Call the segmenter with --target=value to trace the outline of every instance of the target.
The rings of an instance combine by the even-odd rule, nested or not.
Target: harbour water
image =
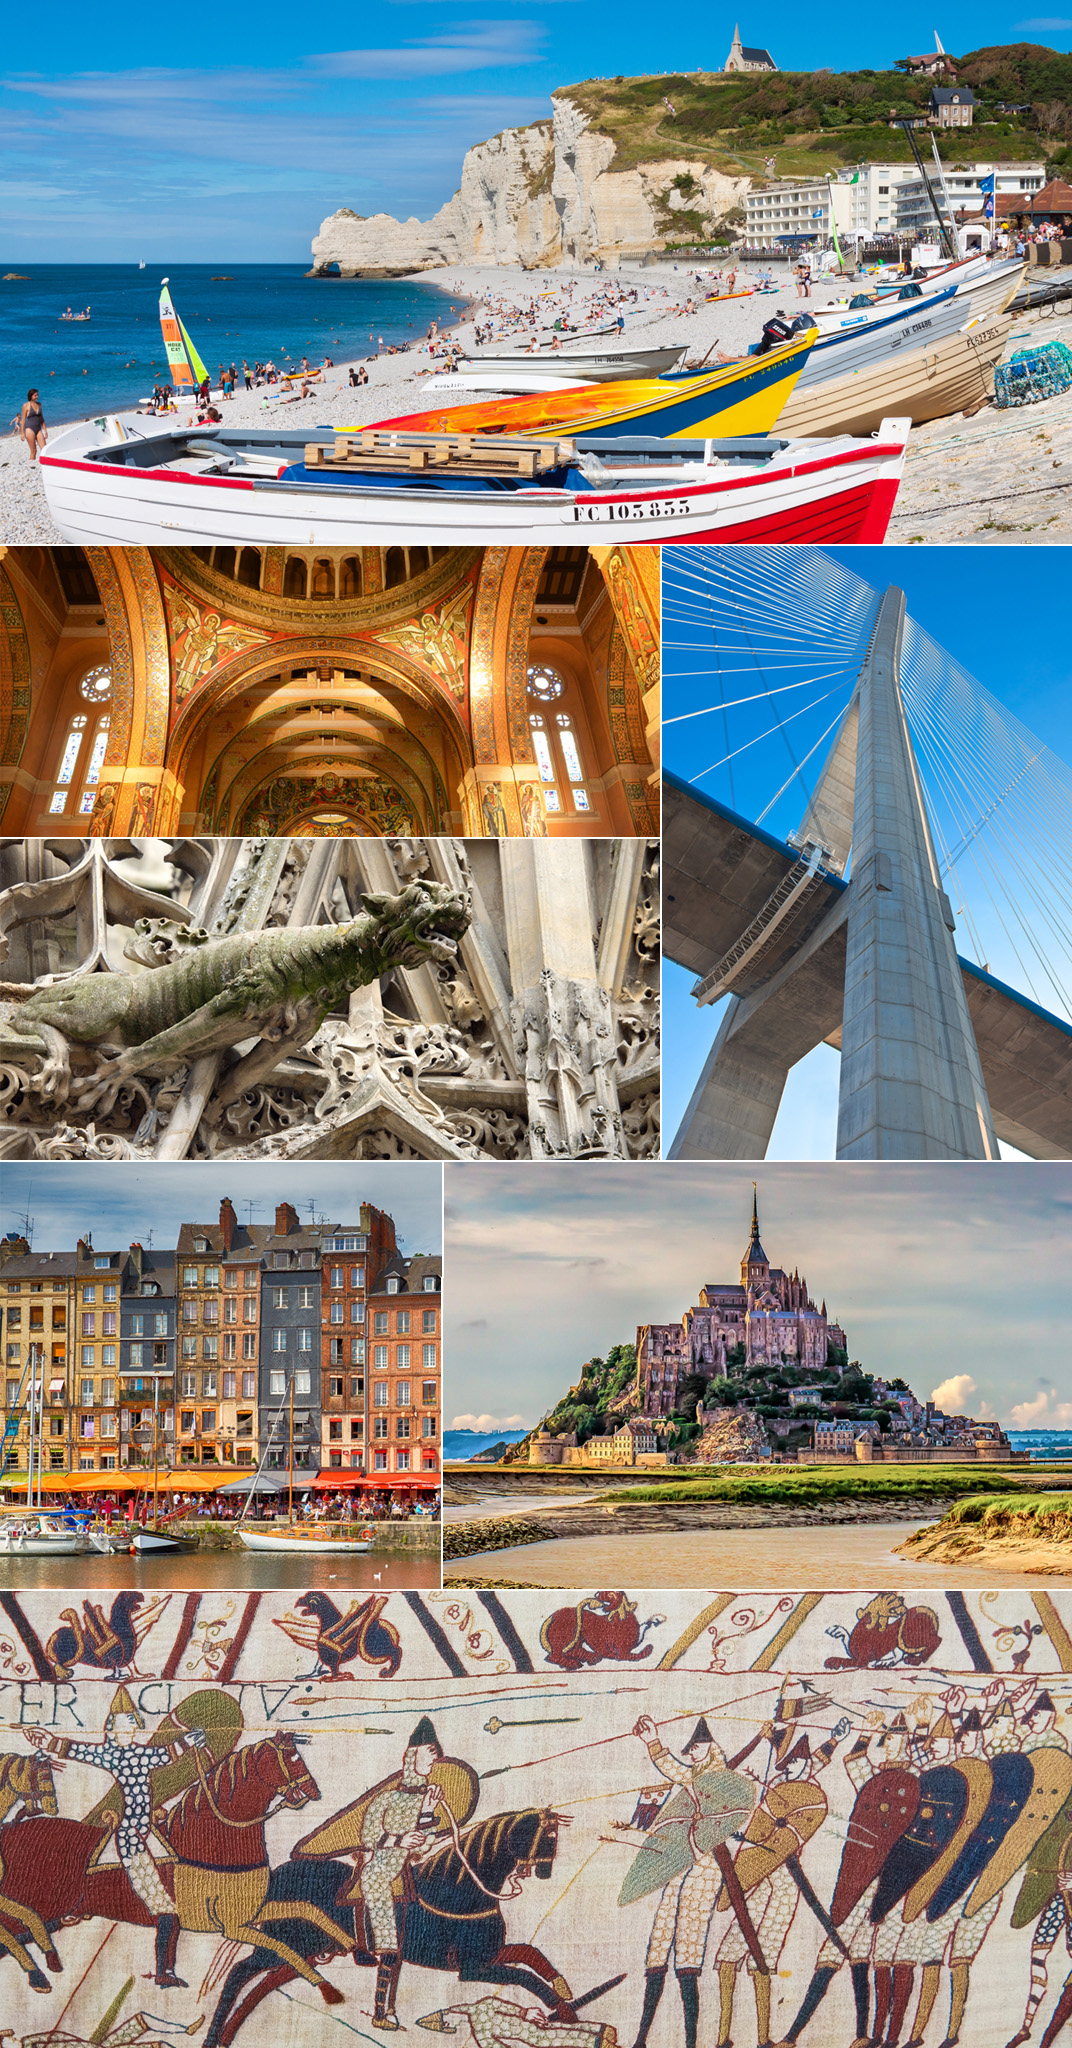
[[[337,362],[376,354],[380,339],[386,345],[423,338],[432,320],[450,325],[467,302],[439,285],[383,280],[311,279],[293,265],[178,265],[140,270],[130,264],[81,266],[25,264],[25,275],[0,281],[0,360],[4,365],[3,418],[17,417],[29,387],[39,386],[48,425],[134,405],[168,375],[158,314],[161,275],[168,275],[174,303],[215,384],[220,364],[273,360],[278,368],[321,360],[326,353]],[[64,310],[82,311],[90,306],[90,322],[63,321]]]
[[[64,1558],[9,1556],[0,1558],[0,1592],[71,1588],[136,1588],[147,1592],[172,1591],[268,1590],[273,1588],[322,1589],[336,1595],[356,1588],[386,1593],[434,1587],[441,1583],[438,1550],[416,1553],[386,1550],[354,1554],[287,1554],[275,1556],[243,1550],[200,1550],[153,1557],[92,1553]]]
[[[998,1569],[991,1563],[977,1566],[910,1560],[894,1552],[922,1523],[917,1521],[887,1522],[821,1528],[802,1526],[761,1529],[675,1531],[664,1536],[627,1534],[563,1539],[475,1554],[447,1568],[452,1583],[464,1583],[466,1577],[511,1580],[554,1587],[601,1586],[650,1587],[738,1587],[753,1590],[804,1589],[872,1592],[881,1587],[984,1588],[993,1585],[1046,1588],[1062,1581]]]

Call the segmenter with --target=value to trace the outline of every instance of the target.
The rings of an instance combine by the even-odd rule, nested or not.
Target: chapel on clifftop
[[[765,48],[742,46],[739,33],[739,25],[735,25],[734,39],[724,66],[724,72],[775,72],[778,68],[770,52]]]
[[[770,1265],[760,1238],[755,1190],[750,1239],[740,1264],[740,1283],[706,1283],[700,1290],[699,1304],[686,1310],[679,1324],[640,1326],[637,1331],[637,1385],[642,1397],[642,1413],[651,1417],[667,1416],[675,1409],[678,1384],[691,1373],[709,1378],[726,1376],[728,1355],[743,1344],[746,1361],[734,1371],[765,1364],[776,1370],[783,1362],[808,1372],[825,1368],[830,1345],[847,1350],[845,1331],[828,1318],[825,1300],[817,1309],[804,1277]]]

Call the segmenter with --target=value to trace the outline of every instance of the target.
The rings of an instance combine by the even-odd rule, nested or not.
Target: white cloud
[[[948,1377],[933,1389],[930,1397],[937,1407],[951,1413],[964,1413],[970,1397],[976,1394],[976,1382],[970,1374],[962,1373]]]
[[[529,1426],[524,1417],[517,1415],[501,1418],[486,1413],[456,1415],[448,1426],[452,1429],[466,1429],[482,1434],[490,1433],[503,1429],[525,1428]]]
[[[528,21],[484,22],[413,42],[401,48],[362,49],[318,54],[305,61],[332,76],[353,76],[363,79],[422,78],[463,73],[477,69],[537,61],[535,44],[541,32],[539,25]]]
[[[1034,18],[1017,22],[1014,26],[1020,29],[1043,30],[1055,31],[1072,29],[1072,19],[1060,18]]]
[[[1010,1412],[1010,1423],[1013,1428],[1023,1430],[1046,1428],[1061,1429],[1072,1428],[1072,1402],[1056,1400],[1050,1391],[1042,1390],[1037,1395],[1014,1406]]]

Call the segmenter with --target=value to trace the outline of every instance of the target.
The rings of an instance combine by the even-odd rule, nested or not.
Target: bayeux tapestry
[[[1072,1592],[785,1594],[574,1592],[346,1592],[334,1585],[272,1593],[0,1592],[0,1953],[2,2034],[33,2046],[310,2048],[416,2030],[459,2036],[459,2048],[710,2048],[778,2043],[1051,2044],[1072,2013]]]

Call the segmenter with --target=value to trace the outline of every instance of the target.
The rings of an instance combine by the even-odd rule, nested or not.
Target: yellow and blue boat
[[[636,379],[460,405],[440,405],[422,412],[376,422],[377,428],[419,432],[543,434],[548,433],[619,435],[641,434],[661,438],[721,438],[768,433],[777,421],[803,369],[818,333],[813,329],[762,356],[748,357],[701,371],[678,372],[659,378]]]

